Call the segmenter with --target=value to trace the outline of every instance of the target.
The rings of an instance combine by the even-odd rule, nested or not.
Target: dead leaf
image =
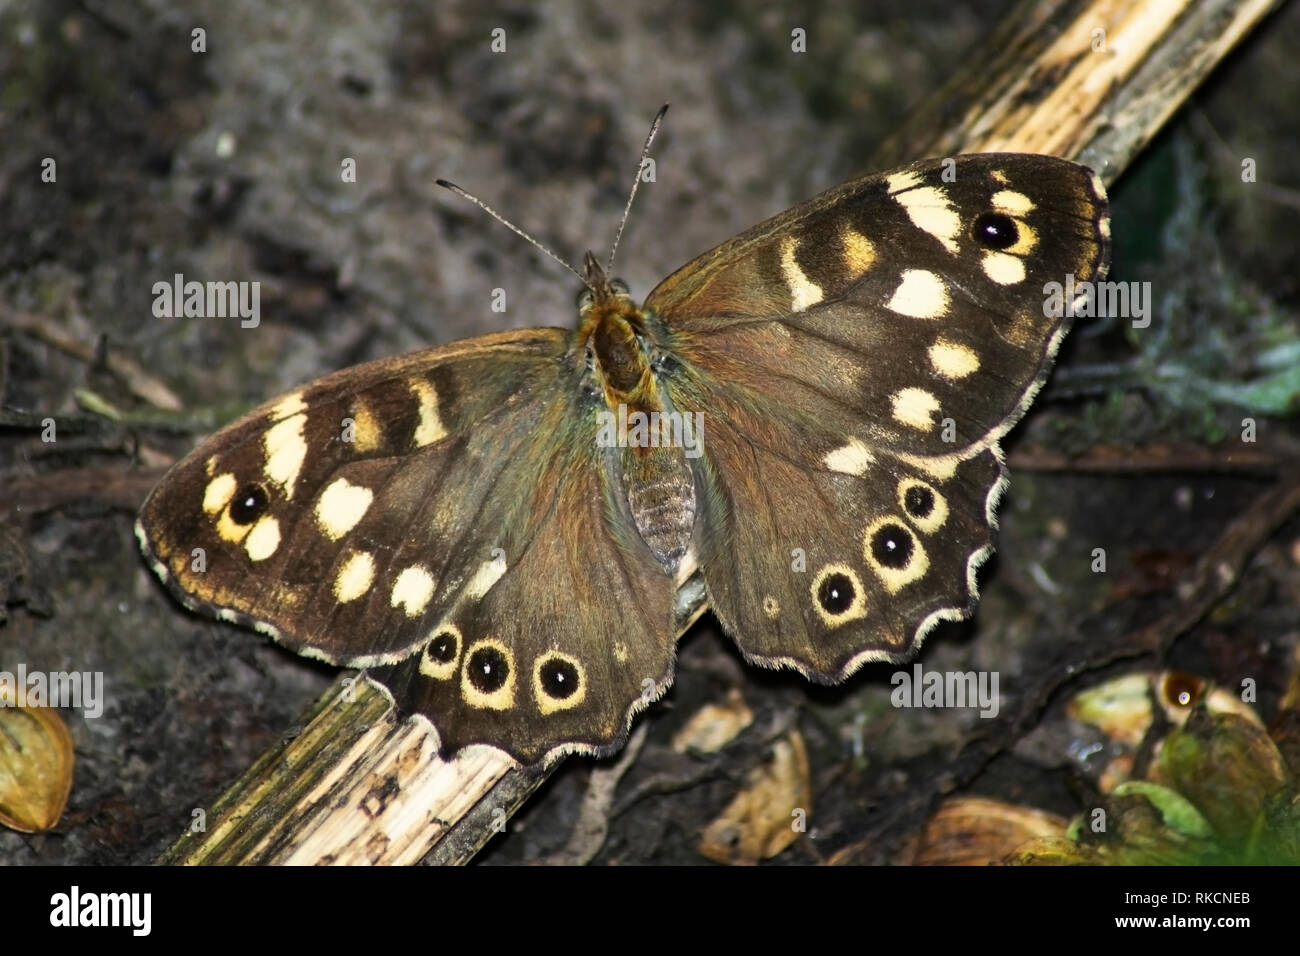
[[[705,828],[698,850],[703,855],[717,862],[738,865],[751,865],[780,853],[806,830],[811,801],[810,773],[805,746],[800,733],[792,731],[773,745],[770,760],[751,770],[742,789],[721,814]]]
[[[0,700],[0,823],[20,832],[45,832],[59,821],[69,795],[73,777],[74,749],[72,738],[60,714],[52,707],[18,707],[10,694],[6,700]]]
[[[901,862],[917,865],[951,865],[982,866],[998,862],[1030,840],[1064,837],[1069,822],[1063,818],[1040,810],[980,797],[960,797],[945,801],[925,825],[921,833],[901,854]]]
[[[724,704],[708,704],[694,714],[672,739],[672,749],[680,754],[689,751],[704,753],[716,753],[753,722],[753,715],[739,690],[732,687]]]

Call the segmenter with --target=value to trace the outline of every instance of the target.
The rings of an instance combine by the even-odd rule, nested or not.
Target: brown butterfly
[[[992,549],[996,504],[1007,479],[998,442],[1023,414],[1048,372],[1069,320],[1045,305],[1045,284],[1103,278],[1110,248],[1107,200],[1097,176],[1082,166],[1039,154],[984,154],[921,162],[836,187],[745,232],[678,269],[640,304],[587,253],[576,326],[505,332],[345,369],[268,403],[206,440],[168,474],[142,507],[136,533],[153,567],[186,606],[254,627],[305,655],[370,671],[403,709],[429,718],[445,752],[486,743],[531,766],[573,751],[606,753],[620,745],[635,714],[672,683],[679,588],[701,580],[710,606],[749,661],[836,683],[870,660],[903,660],[939,620],[965,617],[976,602],[976,569]]]

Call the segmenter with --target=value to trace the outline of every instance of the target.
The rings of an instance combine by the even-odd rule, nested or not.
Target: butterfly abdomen
[[[627,448],[623,450],[621,482],[636,530],[667,574],[675,575],[682,560],[688,550],[695,522],[696,502],[693,472],[682,448],[669,446],[649,449]]]

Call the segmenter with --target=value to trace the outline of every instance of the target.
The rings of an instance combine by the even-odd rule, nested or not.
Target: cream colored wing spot
[[[515,706],[517,684],[514,659],[508,648],[499,640],[492,638],[477,640],[466,649],[461,670],[461,697],[470,707],[494,710],[506,710]]]
[[[795,257],[799,243],[793,236],[787,235],[781,241],[780,262],[783,276],[790,293],[794,312],[803,311],[821,302],[824,297],[823,290],[806,276]]]
[[[339,540],[354,528],[365,515],[375,496],[371,489],[350,483],[346,478],[340,477],[327,486],[318,499],[314,511],[317,526],[324,535],[334,541]]]
[[[845,226],[840,235],[845,266],[848,273],[856,279],[865,274],[873,265],[876,259],[876,251],[874,246],[868,238],[849,226]]]
[[[411,565],[401,571],[394,582],[390,597],[390,605],[395,608],[401,606],[406,616],[412,618],[419,616],[425,609],[433,595],[435,584],[433,577],[427,569],[419,565]]]
[[[375,566],[372,554],[362,551],[352,553],[343,564],[337,574],[333,586],[334,597],[341,603],[347,603],[363,596],[369,591],[373,582]]]
[[[1024,281],[1026,273],[1023,261],[1016,256],[1001,252],[986,252],[981,260],[984,273],[993,281],[1001,285],[1013,285]]]
[[[938,530],[946,521],[949,514],[949,508],[945,497],[936,490],[932,485],[914,478],[904,478],[899,482],[897,499],[899,507],[918,529],[924,533],[931,534]]]
[[[306,406],[297,392],[284,399],[273,408],[269,418],[277,422],[264,433],[263,442],[266,458],[263,469],[266,478],[281,487],[287,500],[292,500],[296,483],[307,454],[307,447],[304,435],[306,420]]]
[[[832,563],[823,566],[815,576],[810,587],[813,607],[822,622],[831,628],[836,628],[849,621],[864,617],[866,613],[866,595],[858,574],[847,564]]]
[[[443,624],[431,633],[429,641],[424,647],[420,657],[419,672],[430,679],[445,680],[453,677],[456,671],[463,641],[460,631],[452,624]]]
[[[994,170],[989,173],[992,179],[1002,185],[1009,185],[1009,180],[1005,172],[1001,170]]]
[[[902,171],[889,176],[887,180],[887,187],[890,195],[915,188],[923,184],[922,178],[916,173],[912,171]]]
[[[228,507],[221,511],[216,522],[216,529],[219,536],[225,541],[232,544],[240,544],[250,532],[252,524],[238,524],[230,518]]]
[[[466,593],[472,599],[477,600],[483,597],[500,579],[506,572],[508,568],[504,558],[498,556],[481,564],[474,573],[466,587]]]
[[[822,461],[828,469],[841,473],[862,476],[875,460],[864,441],[852,436],[846,444],[825,454]]]
[[[613,652],[615,661],[620,664],[626,664],[629,658],[629,650],[626,643],[622,641],[616,641],[613,646]]]
[[[352,446],[357,453],[367,454],[379,450],[383,443],[383,428],[368,405],[359,402],[355,407],[352,417],[354,422]]]
[[[896,593],[905,586],[923,577],[929,568],[928,556],[919,539],[900,519],[892,516],[885,516],[869,524],[864,533],[863,555],[867,564],[880,580],[890,594]]]
[[[237,489],[237,481],[233,473],[223,473],[211,479],[205,488],[202,508],[205,512],[211,515],[215,515],[223,510],[229,502]]]
[[[576,657],[550,649],[535,660],[532,676],[532,686],[534,697],[540,711],[544,715],[577,707],[585,700],[588,680],[585,669]]]
[[[269,418],[273,421],[278,421],[307,411],[308,407],[302,397],[301,391],[296,391],[285,396],[272,408]]]
[[[885,307],[896,313],[911,317],[933,319],[947,315],[950,301],[948,291],[942,279],[936,274],[927,270],[912,269],[903,271],[901,282]]]
[[[909,188],[896,193],[892,197],[901,205],[914,225],[940,242],[947,251],[955,255],[960,251],[956,240],[961,230],[961,220],[943,189],[933,186]],[[915,178],[912,173],[902,175]],[[891,177],[891,186],[894,179],[900,177]]]
[[[280,527],[277,519],[269,515],[265,515],[257,520],[253,525],[244,542],[245,550],[251,561],[262,561],[272,556],[279,546],[281,539]]]
[[[939,402],[933,394],[924,389],[912,387],[901,389],[892,396],[892,413],[895,420],[921,431],[930,431],[935,427],[934,415],[939,409]]]
[[[432,385],[422,380],[411,381],[411,389],[416,396],[419,403],[419,421],[414,434],[413,440],[416,447],[423,447],[441,440],[448,434],[440,418],[437,393]]]
[[[923,473],[939,481],[946,481],[954,477],[957,467],[963,459],[959,455],[919,456],[898,454],[899,461],[916,468]]]
[[[979,358],[975,351],[968,346],[940,337],[928,348],[928,355],[932,367],[936,374],[950,381],[955,381],[973,374],[980,368]]]
[[[778,600],[773,596],[769,594],[764,596],[762,607],[765,616],[770,619],[775,619],[779,617],[781,610]]]
[[[998,211],[1014,217],[1022,217],[1035,209],[1035,205],[1029,197],[1022,193],[1011,190],[999,190],[990,198],[994,208]]]

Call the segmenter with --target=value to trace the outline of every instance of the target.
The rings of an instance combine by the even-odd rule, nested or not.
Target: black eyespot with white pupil
[[[887,523],[878,528],[872,536],[870,546],[872,555],[877,563],[883,567],[897,570],[907,567],[911,559],[914,549],[913,541],[909,532],[899,524]]]
[[[935,506],[935,495],[929,488],[917,485],[912,485],[904,492],[904,505],[909,515],[918,519],[924,519],[930,516]]]
[[[540,680],[543,691],[550,697],[556,699],[567,699],[579,690],[580,677],[577,669],[571,662],[561,659],[552,659],[543,663],[540,668]]]
[[[504,654],[494,647],[480,647],[472,653],[467,664],[468,679],[479,692],[490,695],[505,685],[509,676],[509,664]]]
[[[989,249],[1004,250],[1016,244],[1019,239],[1019,230],[1014,220],[1008,215],[1001,213],[984,213],[976,219],[973,230],[973,238],[981,245]]]
[[[853,579],[847,575],[833,574],[828,576],[816,591],[816,599],[827,614],[843,614],[853,606],[853,598],[857,596],[857,590],[853,586]]]
[[[434,638],[430,643],[428,649],[428,654],[431,659],[442,664],[447,664],[454,660],[458,652],[458,644],[456,636],[450,633],[442,633]]]
[[[251,524],[266,512],[270,504],[270,496],[260,484],[250,483],[241,487],[232,499],[229,508],[229,514],[231,521],[240,526]]]
[[[851,578],[841,573],[832,573],[823,580],[818,588],[817,598],[821,606],[828,614],[835,615],[843,614],[852,607],[856,594],[856,588]]]

